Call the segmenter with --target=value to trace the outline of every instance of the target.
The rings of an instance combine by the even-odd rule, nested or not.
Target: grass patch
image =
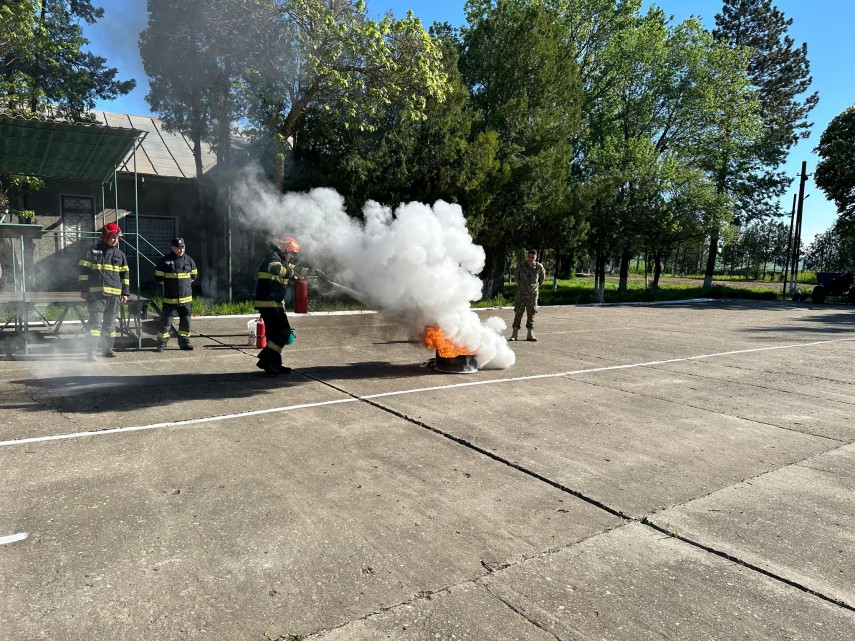
[[[630,281],[626,292],[619,292],[617,283],[607,281],[604,293],[605,303],[672,301],[699,298],[762,300],[777,300],[778,296],[776,291],[767,287],[731,287],[724,285],[716,285],[706,288],[688,284],[663,284],[657,289],[645,288],[643,282]],[[556,290],[548,283],[541,287],[539,299],[541,306],[597,303],[593,285],[593,279],[574,279],[567,281],[559,281]],[[506,285],[505,298],[512,302],[516,291],[516,285]]]
[[[759,300],[776,300],[782,298],[779,284],[769,285],[748,286],[744,281],[738,286],[717,284],[709,288],[703,288],[688,279],[685,284],[672,282],[680,279],[671,279],[655,290],[646,288],[642,279],[630,278],[627,292],[617,292],[617,279],[607,279],[604,296],[607,303],[671,301],[701,298]],[[574,278],[566,280],[559,280],[555,290],[550,279],[541,287],[539,301],[542,306],[558,305],[591,304],[596,302],[592,278]],[[252,298],[229,301],[220,299],[197,296],[193,300],[193,315],[201,316],[256,315]],[[364,311],[370,308],[348,297],[321,296],[310,290],[308,302],[308,312]],[[513,307],[516,285],[506,283],[504,293],[492,299],[473,302],[471,308]],[[63,310],[62,306],[49,305],[38,309],[50,321],[58,319]],[[142,296],[150,299],[162,310],[162,293],[143,291]],[[14,314],[13,308],[0,309],[0,325],[12,321]],[[288,313],[293,313],[293,302],[285,306]],[[68,320],[76,318],[72,313],[67,315]],[[33,313],[31,320],[38,319]]]
[[[769,273],[765,277],[734,274],[715,274],[713,278],[716,281],[755,282],[762,282],[783,284],[781,272],[773,274]],[[816,284],[816,272],[808,270],[798,272],[797,278],[797,282],[801,284]],[[703,280],[704,274],[683,274],[679,276],[670,276],[674,278],[697,279]],[[669,275],[663,273],[663,277],[668,277]],[[788,275],[788,282],[792,276]]]

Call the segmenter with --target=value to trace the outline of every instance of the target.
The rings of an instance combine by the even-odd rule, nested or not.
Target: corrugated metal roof
[[[148,116],[138,116],[98,111],[92,113],[99,121],[109,126],[140,130],[147,134],[136,154],[136,169],[139,174],[169,178],[196,178],[196,172],[192,142],[181,134],[166,131],[160,119]],[[202,143],[202,166],[205,174],[216,165],[217,157],[210,145]],[[125,173],[134,173],[134,157],[130,152],[119,166],[119,171]]]
[[[110,179],[116,166],[130,154],[138,137],[144,135],[142,131],[129,125],[123,128],[106,126],[98,124],[73,123],[43,118],[26,118],[0,112],[0,173],[78,180],[105,181]]]

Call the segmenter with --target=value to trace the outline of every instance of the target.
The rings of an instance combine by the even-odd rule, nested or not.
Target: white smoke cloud
[[[484,250],[473,243],[460,206],[439,201],[432,206],[414,202],[401,205],[394,211],[373,201],[368,202],[363,209],[364,223],[347,215],[342,195],[331,189],[315,189],[310,192],[279,194],[252,177],[240,182],[236,200],[252,222],[262,224],[275,235],[292,235],[300,241],[301,253],[313,266],[323,269],[333,281],[359,292],[362,301],[407,328],[413,336],[420,335],[428,325],[438,325],[448,339],[475,354],[478,368],[507,368],[515,362],[515,355],[502,335],[507,326],[501,318],[493,317],[483,322],[470,308],[470,302],[481,297],[481,282],[477,275],[485,264]]]

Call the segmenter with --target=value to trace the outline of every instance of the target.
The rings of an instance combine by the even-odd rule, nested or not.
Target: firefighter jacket
[[[192,302],[191,283],[197,278],[198,272],[194,260],[186,254],[178,256],[171,251],[160,258],[155,268],[155,277],[158,283],[163,286],[163,302],[167,304],[188,304]]]
[[[287,288],[292,281],[307,276],[311,270],[304,268],[300,268],[293,264],[282,264],[282,256],[277,252],[270,252],[258,267],[256,289],[254,305],[255,309],[273,308],[284,309],[284,300]]]
[[[103,242],[99,242],[97,246],[87,252],[79,262],[80,271],[79,278],[80,291],[89,294],[97,294],[105,296],[129,296],[129,268],[125,254],[118,246],[112,247]]]

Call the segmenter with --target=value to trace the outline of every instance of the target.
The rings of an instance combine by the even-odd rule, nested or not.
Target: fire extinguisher
[[[294,312],[300,314],[307,313],[308,309],[307,307],[308,291],[308,285],[304,278],[295,281],[294,286]]]
[[[263,320],[260,316],[256,322],[256,348],[262,349],[266,347],[267,342],[265,330],[265,325]]]

